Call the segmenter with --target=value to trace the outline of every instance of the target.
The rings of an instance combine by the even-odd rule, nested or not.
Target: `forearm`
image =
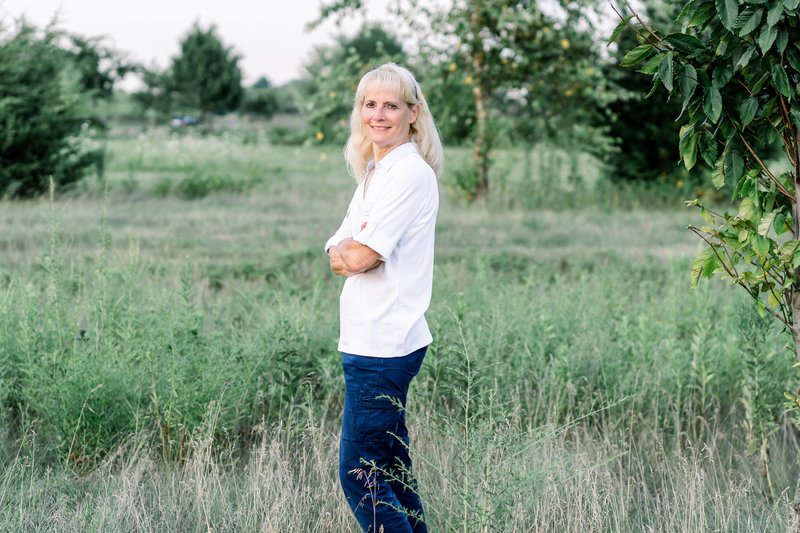
[[[379,254],[370,248],[348,237],[340,242],[336,247],[339,255],[344,266],[353,273],[362,273],[373,269],[379,266],[382,261]]]

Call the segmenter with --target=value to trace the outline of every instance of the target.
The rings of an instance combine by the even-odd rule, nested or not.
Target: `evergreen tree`
[[[0,195],[19,197],[40,194],[48,189],[50,178],[59,186],[72,184],[81,178],[90,166],[100,164],[103,155],[99,152],[86,149],[81,142],[80,137],[83,127],[91,118],[86,104],[87,95],[81,93],[81,79],[71,63],[65,60],[66,52],[57,45],[62,34],[49,28],[43,32],[22,21],[14,31],[0,26]]]
[[[213,24],[205,31],[196,23],[180,44],[181,52],[179,56],[173,58],[169,89],[177,93],[179,101],[185,105],[198,109],[204,113],[215,112],[226,112],[238,109],[244,94],[242,86],[242,74],[238,64],[240,57],[234,54],[230,47],[225,47],[216,33],[216,28]]]

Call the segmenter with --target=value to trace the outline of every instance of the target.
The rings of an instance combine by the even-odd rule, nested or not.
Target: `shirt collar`
[[[387,154],[379,161],[377,163],[371,159],[367,166],[367,172],[371,171],[373,167],[383,170],[388,170],[396,163],[409,154],[418,152],[416,144],[412,142],[408,142],[396,147]]]

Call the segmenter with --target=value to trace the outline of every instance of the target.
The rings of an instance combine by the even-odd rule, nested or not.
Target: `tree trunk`
[[[481,198],[487,196],[489,187],[488,178],[488,165],[489,141],[487,127],[487,121],[486,100],[489,96],[489,92],[485,78],[485,56],[481,34],[483,27],[482,11],[483,7],[481,0],[474,0],[472,4],[471,25],[472,38],[471,49],[474,77],[473,95],[475,100],[476,112],[476,124],[477,130],[473,150],[473,157],[476,175],[475,196]]]
[[[800,289],[797,285],[800,281],[800,268],[794,270],[794,283],[792,287],[791,301],[792,313],[792,323],[791,330],[795,346],[795,350],[797,359],[800,363]],[[800,473],[799,473],[793,500],[790,507],[787,533],[800,533]],[[800,213],[798,207],[798,203],[796,200],[792,202],[792,214],[793,218],[792,225],[793,238],[796,239],[800,238]],[[795,174],[794,178],[795,184],[795,192],[800,191],[800,147],[795,137]],[[796,392],[800,395],[800,389]]]
[[[793,288],[792,293],[792,327],[791,329],[795,345],[796,356],[800,362],[800,290]],[[793,500],[790,504],[788,526],[787,533],[800,533],[800,474],[799,472]],[[800,275],[799,269],[795,271],[795,280],[800,279]],[[800,389],[796,392],[800,395]],[[797,221],[793,222],[796,226]]]
[[[473,157],[475,165],[476,177],[476,187],[475,189],[476,197],[485,197],[488,193],[488,153],[489,149],[488,144],[485,102],[485,96],[480,84],[476,84],[473,91],[476,107],[476,115],[477,129],[473,151]]]

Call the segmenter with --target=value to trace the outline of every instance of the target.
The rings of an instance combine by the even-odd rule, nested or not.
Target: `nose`
[[[375,111],[375,119],[380,120],[384,120],[385,116],[385,109],[382,107],[378,107]]]

